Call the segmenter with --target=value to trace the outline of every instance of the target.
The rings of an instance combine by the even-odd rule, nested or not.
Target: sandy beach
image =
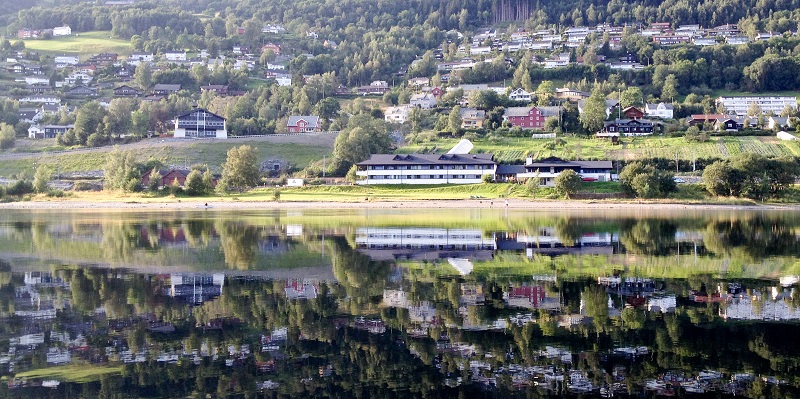
[[[158,210],[188,210],[207,209],[211,210],[306,209],[480,209],[518,209],[555,211],[562,210],[661,210],[665,211],[684,210],[774,210],[800,211],[800,204],[731,205],[719,204],[694,204],[647,202],[589,201],[558,201],[510,199],[506,200],[471,199],[467,200],[400,200],[394,201],[388,200],[349,202],[273,201],[223,200],[204,202],[187,199],[163,201],[91,201],[66,199],[62,200],[13,202],[0,204],[0,209],[35,210]]]

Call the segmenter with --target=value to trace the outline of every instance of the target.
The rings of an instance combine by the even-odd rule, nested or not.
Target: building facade
[[[535,161],[530,157],[526,159],[525,172],[517,174],[517,181],[522,181],[532,178],[536,178],[540,179],[539,184],[543,186],[554,186],[556,177],[562,172],[566,170],[573,170],[585,181],[613,181],[613,166],[611,161],[569,161],[554,157],[547,158],[539,161]]]
[[[746,115],[752,104],[758,105],[764,114],[771,112],[775,114],[780,114],[787,107],[797,109],[798,105],[797,98],[792,96],[742,96],[740,97],[719,97],[715,102],[720,106],[728,113],[734,113],[738,115]]]
[[[220,138],[224,139],[228,137],[226,125],[226,119],[220,116],[203,109],[197,108],[190,112],[180,115],[175,118],[175,124],[174,137],[179,138],[184,138],[188,137],[197,138]]]
[[[493,158],[493,154],[373,154],[369,160],[358,163],[357,168],[358,184],[368,185],[377,184],[473,184],[482,182],[484,175],[494,176],[497,165]]]
[[[300,133],[321,132],[321,127],[320,122],[318,116],[290,116],[287,122],[287,131],[290,133]]]

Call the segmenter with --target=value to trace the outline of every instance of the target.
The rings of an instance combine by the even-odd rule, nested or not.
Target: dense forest
[[[324,33],[343,31],[349,26],[388,30],[394,27],[426,26],[442,30],[457,29],[465,30],[506,21],[527,21],[531,28],[550,26],[562,27],[608,23],[618,25],[669,22],[674,26],[685,24],[699,24],[703,26],[751,23],[764,30],[782,31],[795,29],[800,0],[747,0],[740,2],[725,0],[711,0],[696,2],[685,0],[654,1],[644,0],[625,2],[618,0],[578,0],[558,1],[536,0],[481,0],[474,2],[463,0],[414,1],[400,2],[386,0],[374,1],[356,0],[344,2],[328,0],[290,1],[286,0],[233,2],[208,0],[188,1],[166,0],[162,1],[140,1],[130,7],[104,7],[101,2],[67,6],[53,8],[47,4],[22,12],[12,26],[43,28],[68,24],[79,30],[107,29],[109,22],[123,37],[147,30],[150,26],[168,26],[181,31],[186,28],[189,33],[202,34],[207,24],[216,22],[206,17],[227,19],[229,15],[242,20],[251,18],[266,22],[281,23],[291,27],[303,25]],[[12,9],[14,5],[4,5]],[[105,14],[111,18],[101,18]]]

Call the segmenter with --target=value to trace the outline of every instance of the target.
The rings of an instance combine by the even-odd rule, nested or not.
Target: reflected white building
[[[221,295],[224,284],[225,275],[221,273],[208,274],[192,273],[175,273],[170,275],[170,285],[167,294],[174,298],[181,298],[192,304],[200,304]]]
[[[723,319],[746,320],[785,321],[786,320],[800,320],[800,308],[791,306],[791,297],[793,294],[793,290],[776,294],[774,293],[768,297],[757,293],[751,297],[746,295],[736,296],[727,304],[720,307],[719,314]]]
[[[403,259],[428,260],[452,258],[481,259],[491,259],[496,246],[494,239],[485,235],[481,230],[475,229],[409,228],[378,228],[369,227],[356,229],[356,243],[359,251],[366,254],[375,260],[388,260]]]

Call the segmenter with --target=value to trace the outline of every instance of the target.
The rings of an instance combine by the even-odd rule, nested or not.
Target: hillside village
[[[708,61],[699,54],[741,53],[743,48],[797,41],[794,30],[778,33],[730,24],[708,27],[661,22],[565,26],[559,29],[529,29],[512,25],[471,30],[452,29],[438,33],[442,44],[417,52],[409,63],[391,66],[392,73],[359,80],[326,67],[343,51],[340,35],[330,31],[250,21],[230,28],[224,47],[162,46],[154,51],[144,51],[142,38],[131,41],[130,53],[58,54],[27,49],[26,44],[80,38],[80,33],[68,25],[48,28],[21,26],[3,43],[4,71],[0,76],[8,96],[2,118],[19,140],[51,140],[62,148],[95,147],[156,137],[214,139],[351,131],[350,116],[365,112],[387,124],[377,128],[393,135],[394,145],[377,147],[376,156],[406,142],[435,141],[437,137],[468,137],[473,140],[488,136],[526,137],[541,140],[558,140],[562,137],[592,137],[617,143],[622,137],[687,136],[687,140],[708,141],[710,136],[740,135],[773,136],[777,140],[796,140],[797,97],[754,92],[712,97],[697,68],[709,68]],[[758,83],[748,66],[744,71],[710,84],[744,88]],[[343,176],[349,167],[367,158],[342,161],[347,155],[335,154],[329,174]],[[689,70],[678,60],[665,60],[682,51],[694,53]],[[134,4],[105,4],[109,10]],[[531,163],[521,156],[511,164]]]

